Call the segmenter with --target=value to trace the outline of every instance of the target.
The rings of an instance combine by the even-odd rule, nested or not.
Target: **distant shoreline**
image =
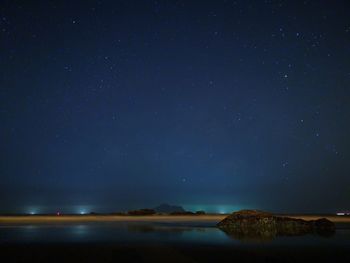
[[[141,216],[119,215],[59,215],[61,216],[53,215],[20,215],[18,216],[0,216],[0,224],[14,224],[18,223],[22,224],[31,223],[50,223],[89,222],[153,222],[210,222],[214,223],[220,221],[228,215],[151,215]]]
[[[17,224],[39,224],[62,223],[71,223],[106,222],[159,222],[170,223],[193,222],[198,222],[217,223],[226,217],[228,215],[222,214],[207,214],[205,215],[153,215],[141,216],[119,215],[44,215],[22,215],[0,216],[0,225]],[[285,214],[281,216],[286,216],[296,218],[300,218],[306,220],[314,220],[320,218],[326,218],[335,223],[350,223],[350,216],[322,215],[287,215]]]

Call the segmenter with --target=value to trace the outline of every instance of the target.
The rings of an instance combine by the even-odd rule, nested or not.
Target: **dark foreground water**
[[[277,237],[271,240],[260,240],[256,238],[236,238],[228,235],[210,224],[180,223],[169,224],[163,223],[143,223],[137,222],[131,223],[119,222],[117,223],[98,223],[43,225],[32,225],[0,226],[0,256],[7,261],[0,262],[74,262],[78,261],[87,262],[215,262],[223,261],[238,262],[350,262],[350,228],[346,225],[339,226],[335,234],[329,237],[325,237],[314,235],[309,235],[294,237]]]

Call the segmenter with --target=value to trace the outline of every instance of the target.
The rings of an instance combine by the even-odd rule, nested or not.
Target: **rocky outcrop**
[[[253,238],[272,239],[277,236],[291,236],[302,235],[311,233],[315,233],[323,235],[331,235],[335,230],[335,224],[324,218],[321,219],[308,221],[289,217],[277,216],[267,212],[256,210],[240,210],[242,211],[235,212],[230,215],[217,224],[218,227],[227,233],[240,239],[243,238]]]
[[[187,216],[192,215],[201,216],[199,215],[204,215],[206,214],[205,211],[199,210],[201,211],[196,211],[195,213],[190,211],[177,212],[173,212],[169,214],[171,215],[185,215]]]
[[[183,211],[181,212],[171,212],[170,215],[180,215],[178,216],[185,215],[194,215],[196,214],[190,211]]]
[[[138,216],[143,215],[152,215],[156,214],[156,211],[152,209],[138,209],[140,210],[136,210],[128,211],[128,215],[134,215]]]
[[[182,208],[184,207],[173,205],[166,204],[162,204],[158,206],[153,209],[158,213],[167,213],[180,212],[184,212],[186,211]]]
[[[194,213],[197,215],[204,215],[207,213],[205,211],[201,210],[197,211]]]

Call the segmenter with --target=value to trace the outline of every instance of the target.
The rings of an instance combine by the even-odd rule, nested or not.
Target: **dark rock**
[[[266,239],[270,239],[274,237],[277,233],[276,222],[272,214],[266,212],[255,210],[240,210],[242,211],[235,212],[228,216],[220,222],[219,222],[217,226],[224,231],[237,237],[240,239],[244,237],[250,238],[259,237]]]
[[[322,229],[326,230],[331,229],[335,229],[335,227],[334,223],[329,220],[325,218],[320,218],[322,219],[316,219],[318,220],[311,221],[316,228],[322,230]]]
[[[152,209],[140,209],[138,210],[128,211],[128,215],[152,215],[156,214],[156,211]]]
[[[276,221],[277,233],[278,235],[285,236],[290,236],[303,235],[314,232],[313,231],[313,225],[310,221],[306,221],[302,219],[298,219],[286,217],[279,217],[275,216],[274,219]]]
[[[195,214],[198,215],[204,215],[207,213],[205,211],[199,210],[200,211],[196,211]]]
[[[314,229],[315,232],[320,235],[327,237],[333,235],[333,234],[335,231],[335,227],[334,223],[329,220],[325,218],[320,218],[322,219],[319,219],[312,221]]]
[[[267,212],[256,210],[240,210],[242,211],[235,212],[230,215],[217,224],[218,227],[227,233],[237,238],[241,239],[252,238],[252,239],[257,238],[265,240],[272,239],[277,236],[291,236],[302,235],[312,233],[322,233],[325,235],[334,233],[335,229],[334,223],[326,219],[321,219],[313,221],[277,216]]]
[[[155,211],[159,213],[165,213],[180,212],[184,212],[186,211],[182,208],[184,207],[173,205],[166,204],[162,204],[154,208]]]
[[[189,211],[184,211],[182,212],[173,212],[169,214],[171,215],[195,215],[193,212]]]
[[[111,215],[122,216],[127,215],[123,212],[115,212],[111,213]]]

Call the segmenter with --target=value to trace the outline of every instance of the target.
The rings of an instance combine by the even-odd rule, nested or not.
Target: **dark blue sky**
[[[153,206],[166,202],[183,205],[189,209],[203,209],[220,212],[243,208],[256,208],[287,212],[330,212],[350,208],[350,15],[349,1],[88,1],[10,1],[0,4],[0,161],[0,212],[52,212],[57,211],[76,212],[80,209],[99,211],[110,211]]]

